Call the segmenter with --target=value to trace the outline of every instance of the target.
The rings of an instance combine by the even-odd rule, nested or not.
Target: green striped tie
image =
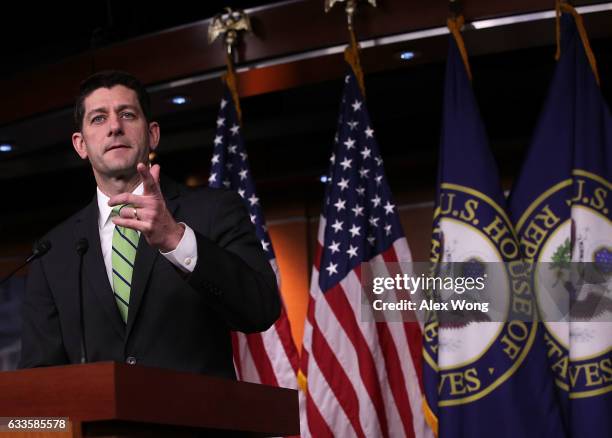
[[[135,230],[119,226],[115,226],[112,242],[112,253],[113,287],[115,299],[123,321],[127,322],[132,277],[139,237],[139,233]],[[118,216],[120,209],[127,205],[114,206],[110,216]]]

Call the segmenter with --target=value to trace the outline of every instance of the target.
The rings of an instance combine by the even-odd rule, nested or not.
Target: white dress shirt
[[[102,192],[98,186],[97,191],[97,199],[99,211],[98,223],[100,236],[101,248],[104,261],[110,285],[112,286],[112,241],[115,225],[111,219],[112,207],[108,205],[109,197]],[[161,251],[159,252],[175,266],[185,273],[192,273],[197,262],[197,242],[193,230],[185,224],[181,223],[186,227],[182,238],[176,248],[172,251],[165,253]],[[132,193],[136,195],[142,195],[145,190],[141,182]]]

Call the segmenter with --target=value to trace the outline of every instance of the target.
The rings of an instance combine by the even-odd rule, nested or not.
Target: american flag
[[[257,236],[275,272],[280,286],[280,279],[274,252],[268,233],[259,199],[256,193],[241,132],[241,126],[230,90],[224,82],[224,93],[218,114],[209,182],[209,186],[217,188],[222,187],[237,191],[244,201],[256,230]],[[266,332],[247,335],[239,332],[232,332],[234,363],[239,380],[296,389],[297,385],[296,378],[298,363],[298,352],[292,337],[286,312],[283,305],[281,315],[275,324]]]
[[[430,435],[421,412],[422,390],[420,385],[421,369],[421,330],[417,323],[363,322],[360,315],[361,297],[361,263],[366,262],[409,262],[411,256],[384,173],[383,163],[361,92],[352,69],[346,77],[334,149],[331,160],[322,215],[319,222],[318,243],[313,270],[301,360],[300,379],[306,388],[306,418],[302,422],[302,435],[320,437],[332,436],[385,437],[424,437]]]

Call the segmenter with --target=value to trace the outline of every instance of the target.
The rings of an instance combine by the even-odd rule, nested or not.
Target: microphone
[[[32,254],[26,258],[24,262],[11,272],[0,282],[0,286],[7,282],[11,278],[20,270],[28,264],[34,260],[43,256],[50,250],[52,246],[49,240],[43,240],[35,243],[33,249]]]
[[[80,341],[81,354],[80,363],[87,363],[87,354],[85,338],[84,318],[83,311],[83,286],[82,277],[83,257],[89,248],[89,244],[87,238],[80,238],[76,244],[76,251],[79,256],[78,283],[79,312],[79,319]]]

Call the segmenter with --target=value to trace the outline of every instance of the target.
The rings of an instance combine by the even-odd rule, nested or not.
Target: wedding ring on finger
[[[135,220],[139,220],[138,212],[136,207],[133,207],[133,212],[134,218]]]

